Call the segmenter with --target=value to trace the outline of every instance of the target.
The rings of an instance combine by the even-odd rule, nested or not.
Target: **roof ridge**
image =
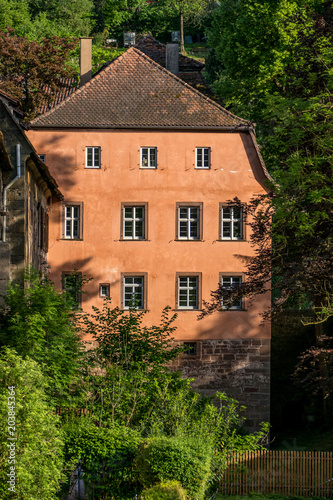
[[[222,106],[200,92],[185,82],[180,78],[172,73],[168,70],[159,64],[144,53],[135,47],[131,47],[126,53],[133,49],[136,52],[141,56],[146,59],[153,65],[157,66],[160,69],[165,72],[179,82],[184,86],[192,91],[199,96],[215,106],[226,113],[232,117],[243,121],[247,125],[251,126],[252,122],[236,115],[226,109]]]

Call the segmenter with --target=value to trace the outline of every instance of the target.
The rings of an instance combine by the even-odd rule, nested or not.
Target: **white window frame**
[[[78,240],[82,239],[82,231],[83,209],[83,203],[72,203],[68,202],[63,204],[63,239],[72,240]],[[75,210],[79,213],[75,216]],[[70,210],[70,213],[67,211]]]
[[[148,203],[122,203],[121,212],[122,210],[122,218],[121,239],[126,240],[147,240],[147,213]],[[130,236],[126,235],[125,227],[127,222],[130,222],[132,226],[132,233]],[[126,209],[132,209],[132,217],[126,217],[125,215]],[[139,223],[142,226],[143,232],[142,236],[137,234],[137,228],[139,227]],[[143,217],[137,217],[137,209],[143,209]]]
[[[211,148],[209,147],[197,147],[195,151],[196,160],[195,167],[196,169],[200,169],[209,170],[211,167]],[[199,155],[201,155],[201,159],[199,159]]]
[[[194,204],[178,203],[176,204],[177,222],[177,239],[183,241],[200,241],[202,238],[201,232],[202,226],[202,203]],[[186,236],[181,235],[181,224],[183,227],[186,223]],[[196,227],[196,236],[191,236],[191,231],[195,225]],[[187,213],[186,217],[181,217],[181,210],[183,210],[186,209]],[[193,217],[191,213],[192,208],[197,210],[197,216]]]
[[[230,287],[239,286],[243,283],[244,279],[244,275],[235,273],[234,274],[230,273],[220,273],[220,282],[222,286],[226,286]],[[236,300],[233,304],[228,307],[228,306],[223,305],[223,298],[222,296],[221,303],[222,309],[235,310],[243,310],[244,308],[244,299],[240,298]],[[228,283],[225,282],[228,280]]]
[[[176,273],[177,295],[177,310],[199,310],[201,302],[201,295],[200,291],[201,285],[201,273]],[[181,292],[185,292],[186,298],[186,305],[181,305]],[[196,297],[195,304],[191,303],[192,301],[190,295],[193,290],[195,290],[195,295]],[[195,285],[190,284],[190,279],[195,279]],[[181,284],[181,280],[186,280],[186,284]],[[185,293],[182,293],[183,298]]]
[[[101,147],[97,146],[88,146],[86,147],[85,168],[92,169],[97,169],[101,168]],[[91,163],[88,159],[89,151],[91,154]],[[96,162],[95,153],[98,152],[98,157]]]
[[[221,240],[228,241],[232,240],[235,241],[240,240],[244,240],[244,228],[243,211],[242,207],[229,205],[225,204],[220,204],[220,236]],[[230,225],[230,235],[225,237],[224,233],[224,225],[225,223]],[[234,217],[234,209],[240,209],[240,217]],[[235,229],[237,224],[240,228],[240,235],[237,237]],[[230,216],[224,216],[224,210],[230,210]]]
[[[99,296],[102,298],[109,298],[110,296],[110,284],[108,283],[100,283],[99,286]],[[104,289],[106,290],[103,290]]]
[[[130,303],[134,299],[129,299],[125,296],[130,293],[132,297],[135,296],[135,291],[140,289],[141,301],[139,304],[133,304],[133,307],[142,310],[146,308],[146,281],[147,283],[146,273],[122,273],[122,307],[124,310],[128,310],[132,307]]]
[[[157,169],[157,147],[149,147],[145,146],[147,147],[141,147],[140,152],[140,168],[145,169]],[[148,161],[147,165],[144,165],[143,160],[144,150],[147,150],[147,161]],[[154,151],[154,163],[155,164],[151,163],[151,152]]]

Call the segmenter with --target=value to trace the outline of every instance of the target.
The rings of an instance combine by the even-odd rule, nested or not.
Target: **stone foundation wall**
[[[196,355],[181,355],[171,366],[176,370],[181,370],[185,378],[194,378],[195,380],[192,385],[198,391],[208,395],[214,395],[215,391],[225,392],[228,396],[234,398],[247,408],[243,415],[246,417],[245,426],[250,432],[260,429],[260,422],[270,420],[270,339],[235,339],[231,340],[208,340],[196,341]]]

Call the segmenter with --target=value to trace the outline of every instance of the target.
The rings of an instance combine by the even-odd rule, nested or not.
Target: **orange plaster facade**
[[[65,201],[53,204],[50,214],[48,265],[52,266],[50,276],[60,290],[63,272],[72,272],[76,269],[93,279],[85,288],[82,306],[87,311],[94,305],[101,308],[103,300],[99,295],[99,283],[109,283],[113,306],[122,306],[122,272],[145,275],[146,306],[149,312],[146,318],[147,324],[159,324],[162,309],[168,305],[178,313],[175,336],[178,340],[231,339],[269,339],[270,324],[261,325],[260,313],[271,303],[269,294],[258,297],[250,309],[245,300],[244,309],[219,312],[198,321],[199,310],[177,310],[177,273],[190,274],[195,273],[199,276],[200,300],[210,301],[210,291],[216,290],[220,274],[238,275],[245,272],[245,262],[253,253],[249,240],[249,226],[245,230],[245,241],[221,241],[220,204],[237,197],[245,204],[253,195],[265,192],[265,178],[256,149],[249,133],[243,132],[199,131],[68,129],[31,129],[27,134],[38,153],[46,155],[45,163],[61,188]],[[201,240],[178,241],[176,203],[201,204]],[[143,240],[122,240],[122,203],[146,204],[146,220],[147,238]],[[81,204],[82,232],[80,239],[65,239],[63,233],[63,203]],[[145,169],[140,167],[140,147],[157,147],[157,168]],[[195,151],[197,147],[209,147],[211,151],[211,169],[195,169]],[[101,168],[85,168],[85,149],[90,146],[101,147]]]

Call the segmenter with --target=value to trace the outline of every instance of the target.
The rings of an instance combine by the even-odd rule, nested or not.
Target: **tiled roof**
[[[134,47],[139,50],[145,54],[163,67],[167,66],[166,65],[166,46],[150,36],[146,36],[139,41]],[[204,68],[204,64],[192,58],[186,57],[179,53],[179,72],[196,71],[200,71]]]
[[[42,105],[38,110],[38,114],[46,113],[48,111],[53,108],[69,96],[74,92],[76,88],[78,83],[76,79],[72,77],[73,78],[64,78],[61,80],[62,86],[59,90],[53,93],[54,97],[53,101],[47,104]],[[48,87],[46,87],[46,92],[51,94],[51,89]]]
[[[100,71],[95,77],[50,111],[34,119],[31,123],[31,127],[108,128],[211,128],[249,128],[250,122],[233,115],[218,104],[198,92],[135,48],[131,48]]]

